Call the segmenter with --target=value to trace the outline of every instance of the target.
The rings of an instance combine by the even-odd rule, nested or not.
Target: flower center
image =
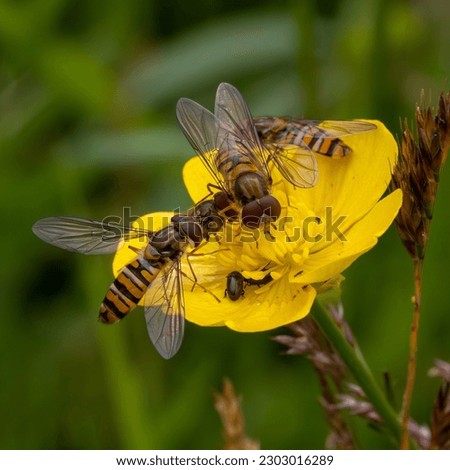
[[[322,236],[324,229],[324,223],[303,204],[298,204],[294,206],[285,206],[280,217],[277,221],[259,229],[251,230],[237,224],[227,224],[220,245],[221,250],[217,256],[217,262],[229,272],[236,270],[242,272],[244,276],[253,279],[261,279],[270,272],[274,280],[290,271],[294,273],[301,272],[305,261],[314,250],[315,246]]]

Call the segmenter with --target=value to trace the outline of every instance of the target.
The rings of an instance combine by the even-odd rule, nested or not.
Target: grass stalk
[[[392,408],[384,394],[374,378],[371,371],[364,360],[361,354],[349,344],[344,335],[330,315],[327,309],[319,302],[315,302],[312,311],[312,315],[329,341],[338,353],[352,374],[355,379],[364,391],[368,399],[372,404],[383,420],[384,425],[390,438],[397,444],[399,442],[401,433],[401,425],[396,413]]]

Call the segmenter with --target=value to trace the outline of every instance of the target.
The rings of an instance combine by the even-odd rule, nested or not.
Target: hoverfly
[[[281,212],[281,207],[278,201],[270,194],[272,182],[268,164],[272,162],[289,182],[303,188],[314,186],[317,180],[317,164],[313,153],[309,151],[297,154],[295,159],[289,157],[274,146],[267,148],[259,138],[249,109],[244,99],[238,90],[230,84],[222,83],[217,89],[214,114],[197,103],[187,98],[181,98],[176,106],[177,119],[186,137],[214,179],[217,185],[241,211],[242,222],[249,228],[256,228],[278,218]]]
[[[185,214],[174,215],[167,226],[154,232],[87,219],[72,217],[50,217],[39,220],[33,226],[33,232],[44,241],[60,248],[84,254],[101,254],[114,253],[121,242],[144,237],[149,241],[142,250],[136,250],[136,258],[123,268],[110,286],[100,307],[99,320],[103,323],[112,324],[125,317],[142,300],[144,305],[145,317],[149,336],[155,347],[162,357],[168,359],[174,356],[181,346],[184,332],[184,317],[185,311],[181,265],[181,258],[189,246],[198,247],[203,240],[220,231],[223,226],[223,221],[219,213],[224,207],[217,206],[218,197],[198,204]]]
[[[233,271],[227,275],[227,284],[225,294],[230,300],[235,301],[244,296],[246,286],[254,285],[259,287],[269,283],[273,279],[270,273],[266,274],[265,277],[259,280],[244,277],[241,273],[237,271]]]
[[[241,212],[241,218],[244,225],[250,228],[257,228],[277,219],[281,212],[281,205],[271,194],[272,179],[269,165],[275,165],[285,179],[295,187],[306,188],[315,186],[318,179],[318,169],[315,151],[327,155],[329,150],[346,149],[342,153],[348,154],[351,150],[337,137],[371,130],[375,128],[373,124],[355,121],[329,121],[330,126],[323,125],[328,121],[289,121],[282,118],[253,118],[244,98],[236,88],[226,83],[221,83],[217,89],[214,114],[197,103],[187,98],[182,98],[177,102],[176,112],[178,121],[186,137],[220,188]],[[283,127],[283,123],[296,123],[291,125]]]
[[[339,121],[333,120],[327,121],[313,120],[285,117],[266,116],[254,118],[254,125],[261,140],[268,146],[293,145],[304,148],[305,146],[311,151],[321,155],[333,158],[341,158],[347,156],[351,153],[352,149],[341,140],[342,137],[369,131],[377,128],[374,124],[362,121]]]

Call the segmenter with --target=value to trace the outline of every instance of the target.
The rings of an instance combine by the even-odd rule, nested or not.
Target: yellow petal
[[[290,190],[289,196],[292,201],[296,199],[307,206],[316,216],[323,217],[326,207],[332,207],[334,214],[344,215],[348,217],[343,226],[348,227],[358,220],[372,208],[384,193],[391,179],[391,172],[397,157],[398,151],[397,145],[392,135],[380,121],[367,121],[378,126],[375,130],[349,136],[342,139],[352,149],[352,153],[345,157],[337,159],[317,155],[319,180],[314,188]]]
[[[183,168],[183,179],[186,187],[191,198],[194,203],[197,203],[208,195],[208,184],[215,184],[215,181],[199,157],[194,157],[187,161]]]
[[[322,282],[328,279],[335,277],[348,267],[352,262],[375,245],[380,237],[392,223],[402,203],[402,194],[399,189],[383,199],[365,216],[352,227],[345,232],[346,241],[336,241],[325,248],[313,254],[305,261],[302,274],[297,276],[296,279],[304,283]]]

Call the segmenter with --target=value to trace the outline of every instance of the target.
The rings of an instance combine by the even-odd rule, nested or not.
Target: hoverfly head
[[[201,225],[192,217],[188,216],[184,216],[177,221],[177,228],[180,235],[188,241],[191,246],[197,247],[202,241],[204,237],[204,233]]]
[[[223,191],[218,191],[220,192],[215,193],[213,198],[216,211],[224,215],[228,219],[234,220],[238,217],[238,213],[233,207],[233,203],[228,194]]]
[[[281,205],[277,199],[270,195],[267,195],[249,202],[243,206],[242,213],[242,221],[245,226],[251,229],[259,228],[261,224],[265,224],[277,220],[281,213]]]

